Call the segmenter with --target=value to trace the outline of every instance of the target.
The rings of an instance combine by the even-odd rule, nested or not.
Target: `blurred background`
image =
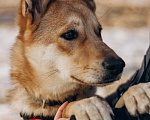
[[[143,57],[150,44],[150,0],[96,0],[97,9],[96,13],[99,21],[103,27],[102,35],[105,43],[107,43],[110,47],[116,51],[116,53],[124,59],[126,63],[126,67],[122,79],[124,81],[128,80],[131,75],[140,67]],[[18,116],[9,109],[9,105],[7,105],[6,96],[7,91],[11,88],[9,72],[10,68],[10,51],[13,44],[18,33],[18,28],[16,22],[15,24],[15,19],[16,13],[20,0],[0,0],[0,120],[8,120],[15,119],[19,120]]]

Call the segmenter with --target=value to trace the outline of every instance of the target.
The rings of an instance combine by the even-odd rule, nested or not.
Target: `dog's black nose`
[[[119,58],[113,57],[109,57],[111,58],[107,58],[102,64],[105,70],[106,70],[112,74],[116,75],[120,74],[123,70],[124,66],[125,68],[125,63],[122,59],[118,57]]]

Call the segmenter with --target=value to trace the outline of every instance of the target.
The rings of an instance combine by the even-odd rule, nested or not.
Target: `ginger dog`
[[[18,13],[18,23],[20,30],[15,44],[12,49],[12,64],[11,75],[12,81],[15,87],[10,93],[11,106],[20,113],[24,120],[35,118],[46,120],[47,119],[53,119],[59,107],[63,102],[68,101],[70,102],[63,114],[65,117],[70,118],[73,114],[77,120],[111,120],[113,113],[111,109],[105,100],[99,96],[95,96],[96,88],[95,86],[105,86],[112,83],[120,78],[125,64],[123,60],[110,48],[104,43],[101,34],[102,28],[95,15],[95,4],[93,0],[21,0],[20,7]]]

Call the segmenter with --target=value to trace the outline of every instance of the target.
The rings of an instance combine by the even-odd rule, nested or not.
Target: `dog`
[[[99,96],[95,95],[96,87],[103,87],[113,83],[115,81],[120,79],[125,63],[113,50],[104,43],[101,34],[102,28],[96,17],[95,12],[96,9],[94,0],[21,0],[20,7],[18,11],[18,16],[19,34],[12,49],[11,60],[11,77],[14,88],[10,91],[9,96],[10,104],[21,116],[25,120],[36,118],[45,120],[48,119],[53,119],[58,109],[64,101],[69,101],[69,104],[63,112],[63,117],[70,118],[73,114],[77,120],[111,120],[113,115],[112,111],[105,99]],[[130,109],[129,105],[132,103],[123,101],[127,98],[129,98],[127,94],[136,93],[142,89],[144,91],[149,91],[144,89],[142,84],[132,87],[123,97],[122,102],[120,102],[120,106],[124,104]],[[142,112],[147,112],[144,107],[149,104],[147,99],[148,102],[140,105],[143,107]],[[129,110],[131,114],[142,108],[138,106],[132,111]],[[142,96],[146,97],[145,92]],[[136,106],[136,103],[132,105]]]

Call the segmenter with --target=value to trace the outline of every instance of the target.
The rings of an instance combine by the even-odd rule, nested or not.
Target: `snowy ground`
[[[4,90],[9,88],[8,84],[10,81],[9,73],[10,67],[10,53],[11,47],[13,44],[15,40],[15,38],[17,34],[17,27],[12,26],[0,25],[0,93],[1,99],[0,97],[0,102],[4,100],[1,98],[5,98],[5,92],[3,92]]]
[[[138,69],[142,61],[144,55],[149,45],[149,33],[150,29],[145,27],[136,29],[131,29],[117,28],[113,28],[109,27],[111,28],[104,28],[103,32],[102,33],[104,41],[105,42],[119,54],[125,61],[127,65],[125,70],[123,79],[126,79],[128,75],[129,76],[137,69]],[[4,103],[2,104],[0,104],[0,120],[9,120],[8,111],[11,116],[12,119],[12,113],[10,113],[9,106],[6,104],[4,104],[5,96],[6,92],[10,87],[9,83],[10,83],[9,71],[10,69],[10,53],[11,47],[13,44],[18,33],[18,29],[16,26],[8,25],[0,25],[0,94],[1,98],[0,99],[0,103]]]

